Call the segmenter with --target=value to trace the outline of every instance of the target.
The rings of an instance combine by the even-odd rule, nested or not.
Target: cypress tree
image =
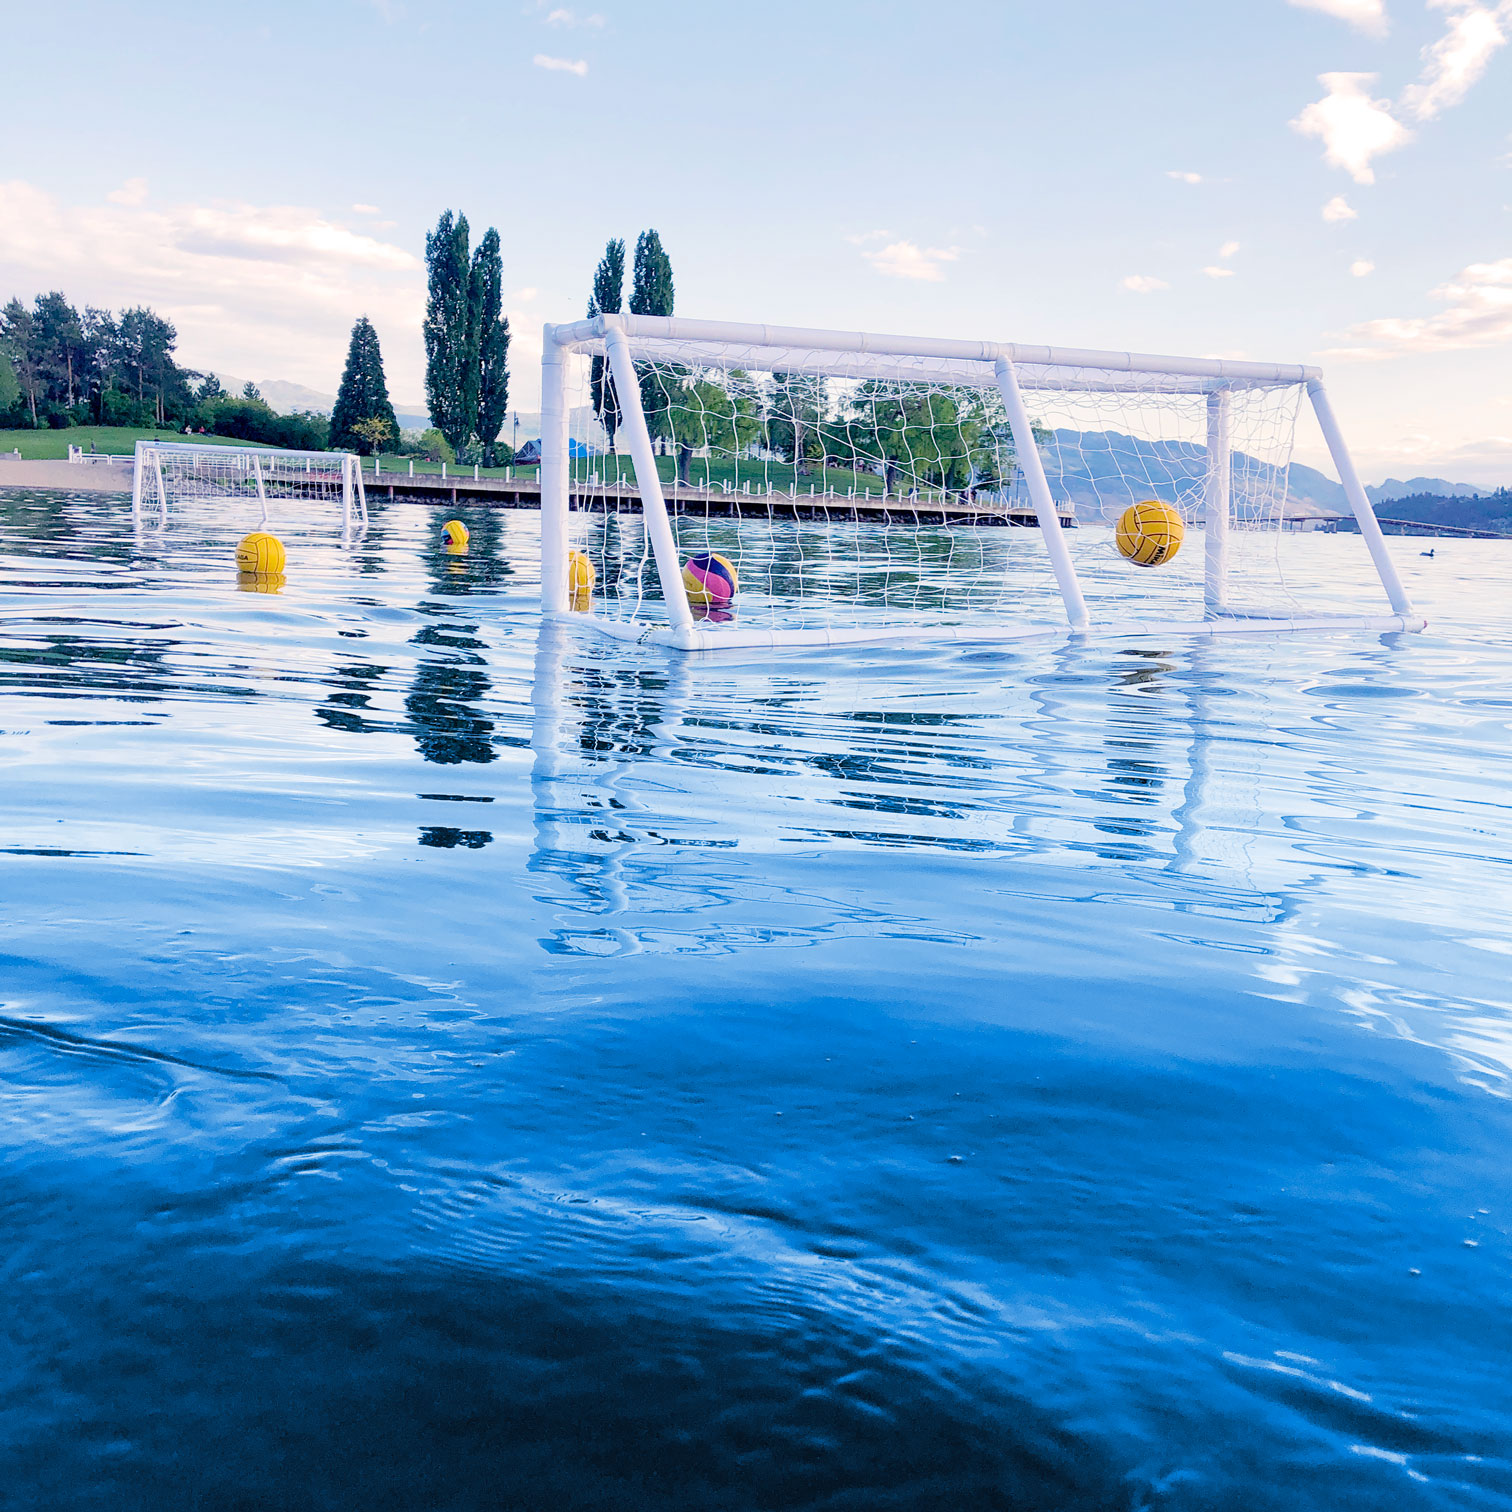
[[[329,446],[334,450],[355,451],[364,456],[383,447],[373,445],[375,429],[370,422],[387,423],[389,442],[397,442],[399,435],[397,420],[388,394],[377,333],[366,315],[361,315],[353,325],[346,364],[331,417]],[[360,424],[365,424],[365,432],[355,429]]]
[[[629,308],[631,313],[671,317],[674,305],[674,286],[670,261],[655,230],[647,229],[637,240],[634,262],[633,285]],[[675,375],[643,365],[638,370],[642,391],[642,405],[651,437],[663,442],[671,439],[671,386],[676,380]]]
[[[477,326],[473,317],[469,252],[469,227],[465,216],[447,211],[440,216],[435,231],[426,237],[428,296],[423,331],[427,359],[426,394],[431,420],[454,448],[467,444],[477,420],[478,380]]]
[[[504,420],[508,401],[508,353],[510,334],[507,318],[502,316],[502,261],[498,231],[491,226],[480,243],[472,263],[470,287],[473,350],[477,352],[477,390],[474,431],[483,450],[483,464],[493,466],[493,448]]]
[[[674,312],[674,285],[671,264],[655,229],[648,229],[638,237],[634,262],[634,279],[629,308],[631,313],[670,317]]]
[[[610,239],[596,270],[587,311],[590,318],[601,313],[620,313],[622,309],[625,262],[625,245],[623,239]],[[590,380],[593,411],[607,433],[609,450],[613,450],[615,433],[619,423],[619,411],[605,357],[596,356],[591,359]]]

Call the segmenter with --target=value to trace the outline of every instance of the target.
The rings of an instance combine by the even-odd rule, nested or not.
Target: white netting
[[[635,338],[631,346],[680,558],[718,552],[735,566],[740,588],[729,610],[702,614],[704,626],[788,630],[870,625],[1064,623],[1064,610],[991,362],[778,349],[760,345]],[[1281,618],[1328,613],[1333,606],[1290,588],[1285,567],[1288,531],[1312,522],[1318,511],[1288,499],[1288,474],[1302,384],[1224,382],[1154,373],[1021,365],[1016,370],[1054,503],[1094,622],[1231,616]],[[663,596],[612,384],[595,405],[587,345],[568,359],[575,448],[569,540],[597,569],[591,612],[614,620],[665,624]],[[1127,506],[1148,498],[1173,505],[1187,524],[1186,542],[1170,564],[1138,567],[1117,553],[1112,525]],[[1203,524],[1211,495],[1208,435],[1219,390],[1230,455],[1222,590],[1213,587]]]
[[[282,451],[260,448],[157,442],[137,444],[134,462],[133,506],[138,512],[165,517],[173,506],[201,500],[247,504],[265,522],[280,501],[335,506],[344,524],[366,522],[365,496],[358,459],[351,453]]]

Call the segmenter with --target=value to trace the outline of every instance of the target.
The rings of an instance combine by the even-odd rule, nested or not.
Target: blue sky
[[[53,7],[10,18],[11,57],[39,60],[8,78],[9,129],[0,170],[0,296],[60,286],[79,303],[149,303],[176,319],[187,363],[334,390],[352,317],[366,310],[378,326],[396,399],[420,397],[423,233],[448,206],[502,232],[516,350],[514,401],[533,408],[541,322],[579,317],[603,241],[657,226],[673,259],[680,313],[904,332],[1321,362],[1367,476],[1433,474],[1488,484],[1512,481],[1512,0],[1059,0],[1054,4],[773,0],[765,5],[451,0],[266,0],[258,7],[79,2],[62,23]],[[64,48],[83,71],[46,66]]]

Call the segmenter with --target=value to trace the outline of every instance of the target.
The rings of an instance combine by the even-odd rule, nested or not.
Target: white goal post
[[[1420,630],[1314,367],[896,336],[629,315],[603,315],[544,329],[541,467],[542,612],[578,615],[606,635],[686,650],[844,644],[921,639],[992,641],[1055,633],[1198,635],[1337,629]],[[1364,602],[1343,540],[1305,556],[1300,530],[1337,528],[1338,516],[1295,501],[1289,487],[1294,426],[1303,397],[1314,411],[1384,602]],[[1156,497],[1182,514],[1187,541],[1168,567],[1137,567],[1114,550],[1112,523],[1124,506]],[[716,554],[740,584],[728,604],[686,588],[683,561]]]
[[[166,524],[171,506],[195,500],[245,502],[258,505],[260,524],[270,523],[269,503],[291,500],[333,504],[340,507],[343,534],[367,526],[366,500],[359,457],[347,452],[293,451],[142,439],[135,444],[133,478],[133,516],[135,520],[152,519]]]

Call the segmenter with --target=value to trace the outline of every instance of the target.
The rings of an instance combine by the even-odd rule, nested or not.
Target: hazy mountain
[[[1372,502],[1424,495],[1439,497],[1486,497],[1493,490],[1469,484],[1458,484],[1435,478],[1417,477],[1404,482],[1392,478],[1377,486],[1367,486],[1366,491]]]

